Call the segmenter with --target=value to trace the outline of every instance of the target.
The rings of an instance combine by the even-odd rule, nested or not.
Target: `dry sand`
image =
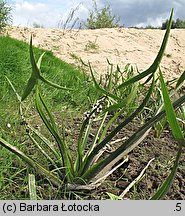
[[[33,43],[35,46],[49,50],[53,52],[55,56],[69,63],[76,64],[80,64],[71,55],[82,58],[85,62],[90,61],[97,72],[97,74],[105,74],[107,71],[107,57],[112,64],[117,64],[121,67],[124,67],[127,63],[131,63],[133,66],[137,66],[140,71],[147,69],[152,63],[156,56],[162,42],[165,31],[161,30],[143,29],[133,29],[124,28],[108,29],[86,30],[74,30],[70,31],[59,29],[44,29],[20,27],[13,27],[8,30],[8,33],[11,37],[28,42],[31,32],[33,35]],[[176,30],[171,30],[170,37],[161,65],[166,79],[170,80],[179,76],[185,69],[185,29],[174,29]],[[89,43],[96,43],[96,49],[89,48],[87,47]]]

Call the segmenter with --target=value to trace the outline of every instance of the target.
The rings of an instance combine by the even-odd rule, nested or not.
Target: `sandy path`
[[[8,33],[11,37],[28,42],[30,34],[33,33],[33,44],[38,47],[53,51],[56,56],[69,63],[78,64],[72,55],[82,58],[85,61],[90,61],[98,74],[105,74],[107,71],[107,58],[113,63],[123,67],[129,62],[133,65],[137,65],[140,71],[147,69],[155,58],[162,42],[165,31],[160,30],[132,29],[123,28],[111,29],[83,30],[64,31],[61,29],[44,29],[28,28],[14,27],[8,30]],[[185,69],[185,29],[174,29],[176,30],[171,30],[170,39],[168,44],[161,64],[165,75],[166,79],[170,80],[180,75]],[[96,44],[96,49],[88,48],[87,45],[91,42]]]

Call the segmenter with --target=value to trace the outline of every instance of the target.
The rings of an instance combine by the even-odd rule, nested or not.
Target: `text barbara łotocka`
[[[16,204],[14,203],[4,203],[3,207],[3,211],[4,213],[13,212],[11,213],[20,212],[87,212],[100,211],[100,209],[99,205],[88,203],[83,204],[79,204],[75,203],[75,202],[71,204],[67,204],[62,202],[61,204],[42,204],[38,203],[38,202],[33,204],[29,204],[25,202],[21,202]]]

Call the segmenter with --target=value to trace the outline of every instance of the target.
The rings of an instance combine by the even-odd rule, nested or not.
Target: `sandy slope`
[[[90,61],[98,74],[103,74],[107,72],[107,64],[106,57],[113,63],[118,64],[123,67],[128,63],[135,65],[137,65],[140,71],[148,68],[155,58],[161,44],[165,31],[160,30],[130,29],[125,28],[109,29],[87,30],[82,30],[64,31],[60,29],[44,29],[28,28],[14,27],[8,30],[8,34],[12,37],[18,39],[23,40],[28,42],[30,34],[33,33],[33,44],[37,46],[51,51],[58,57],[70,63],[78,64],[70,54],[75,54],[77,57],[81,57],[84,61]],[[185,30],[181,30],[175,29],[176,30],[171,30],[170,39],[166,49],[165,55],[161,63],[166,79],[170,80],[180,75],[185,69]],[[95,42],[96,40],[97,49],[86,49],[89,42]]]

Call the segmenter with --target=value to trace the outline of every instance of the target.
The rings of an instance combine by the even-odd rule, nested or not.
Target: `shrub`
[[[93,0],[93,9],[91,10],[89,10],[89,17],[87,18],[87,22],[84,24],[87,29],[94,29],[107,28],[111,28],[118,27],[119,25],[120,18],[118,18],[114,15],[112,15],[110,5],[106,6],[105,6],[101,9],[98,8],[95,0]]]
[[[6,28],[6,26],[10,21],[11,23],[11,15],[10,13],[12,9],[9,5],[8,6],[6,1],[0,1],[0,31],[2,31],[5,26]]]

